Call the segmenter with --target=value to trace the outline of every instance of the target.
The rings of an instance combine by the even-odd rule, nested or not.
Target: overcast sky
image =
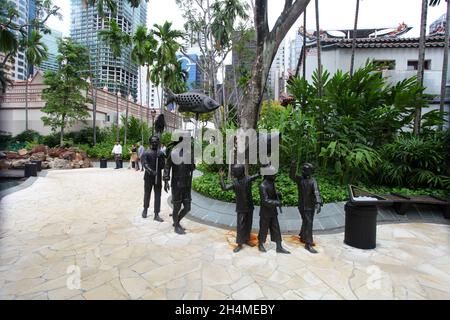
[[[408,25],[414,27],[407,35],[410,36],[418,36],[419,32],[421,0],[361,0],[360,4],[359,27],[364,28],[387,27],[396,27],[399,23],[404,22]],[[344,29],[353,29],[354,12],[356,0],[320,0],[319,3],[321,28],[325,30]],[[165,21],[172,21],[174,26],[179,29],[183,29],[183,21],[182,14],[174,0],[150,0],[148,4],[148,25],[159,24]],[[57,2],[64,17],[63,22],[53,18],[49,23],[49,27],[62,31],[64,36],[70,36],[70,1],[66,0]],[[269,0],[269,18],[272,24],[274,23],[279,14],[282,10],[284,2],[283,0]],[[439,17],[445,13],[445,1],[441,1],[440,5],[436,7],[430,7],[428,11],[428,25]],[[311,1],[307,11],[307,30],[315,29],[315,14],[314,1]],[[292,38],[295,30],[299,27],[302,17],[294,26],[293,30],[289,33],[288,37]]]

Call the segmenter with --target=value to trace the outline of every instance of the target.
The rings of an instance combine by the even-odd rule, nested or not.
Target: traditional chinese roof
[[[356,47],[361,49],[364,48],[419,48],[419,38],[387,38],[381,37],[379,38],[362,38],[356,39]],[[322,39],[321,44],[324,50],[335,48],[352,48],[352,39],[326,38],[328,39]],[[442,36],[431,36],[426,38],[426,47],[445,47],[444,37]],[[316,43],[312,43],[309,47],[314,47]]]

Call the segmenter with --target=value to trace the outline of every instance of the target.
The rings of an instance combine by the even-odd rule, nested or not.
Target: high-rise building
[[[280,45],[271,67],[268,78],[267,82],[267,86],[270,90],[269,93],[274,99],[278,100],[280,96],[285,90],[285,83],[284,79],[287,73],[286,62],[286,46],[284,40]]]
[[[39,69],[44,72],[49,70],[57,72],[58,68],[57,58],[58,54],[58,40],[62,38],[62,33],[56,30],[51,29],[51,33],[43,35],[42,42],[46,45],[48,49],[47,54],[47,59],[40,64]]]
[[[199,89],[203,88],[203,80],[202,73],[200,69],[197,65],[201,57],[194,53],[188,55],[188,57],[181,55],[177,55],[178,60],[181,62],[182,69],[187,73],[187,84],[188,90]]]
[[[32,73],[32,66],[29,66],[25,56],[24,50],[19,49],[15,57],[13,57],[7,65],[9,72],[10,79],[18,81],[27,79],[28,72]],[[15,23],[19,25],[25,25],[29,23],[35,17],[36,11],[35,4],[35,0],[9,0],[10,4],[14,5],[18,13]],[[29,34],[30,30],[25,30]],[[19,31],[17,34],[20,37]]]
[[[139,67],[131,61],[131,46],[123,47],[121,57],[115,58],[108,44],[98,36],[98,30],[107,29],[111,20],[116,20],[121,30],[132,35],[139,25],[146,25],[147,15],[147,4],[144,0],[138,8],[133,9],[127,0],[117,0],[117,12],[114,16],[106,10],[106,16],[102,18],[98,13],[95,6],[88,6],[86,0],[71,0],[71,37],[77,42],[88,47],[90,58],[91,69],[94,74],[93,84],[98,87],[107,87],[110,92],[115,92],[120,91],[123,96],[128,96],[129,92],[137,100],[138,82],[138,73]]]

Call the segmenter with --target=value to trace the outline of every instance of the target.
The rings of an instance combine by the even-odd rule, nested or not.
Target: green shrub
[[[1,131],[0,132],[0,150],[7,150],[10,144],[13,140],[11,134],[7,132]]]
[[[26,130],[28,131],[23,131],[23,132],[17,135],[13,138],[14,141],[19,142],[30,142],[37,141],[37,142],[41,141],[42,137],[38,132],[31,130]]]

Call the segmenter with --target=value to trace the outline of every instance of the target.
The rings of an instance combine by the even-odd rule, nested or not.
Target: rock
[[[6,158],[6,153],[4,152],[0,152],[0,159],[2,159]]]
[[[9,159],[19,159],[20,157],[20,155],[16,152],[7,152],[6,154],[6,158]]]
[[[89,168],[93,166],[90,160],[91,159],[86,158],[85,160],[84,158],[83,165],[82,167],[85,168]]]
[[[0,170],[7,169],[9,169],[11,165],[11,161],[6,159],[0,159]]]
[[[23,157],[24,156],[28,154],[28,150],[24,149],[20,149],[18,152],[19,156]]]
[[[73,160],[75,159],[75,155],[76,153],[74,151],[68,150],[63,152],[59,155],[60,160],[61,159],[69,160]]]
[[[36,146],[32,149],[30,153],[32,154],[39,153],[45,153],[43,154],[47,153],[47,147],[44,145],[39,145],[37,146]]]
[[[16,159],[18,160],[13,160],[11,164],[11,168],[16,169],[23,169],[25,168],[25,164],[30,162],[26,159]]]
[[[81,153],[77,152],[76,154],[75,152],[75,160],[78,161],[83,161],[84,158],[83,157]]]
[[[70,163],[68,160],[62,159],[56,158],[58,159],[54,159],[50,164],[50,167],[54,169],[69,169],[71,168]]]
[[[53,148],[49,150],[48,151],[48,155],[55,158],[59,157],[59,155],[65,150],[58,148]]]
[[[44,161],[46,160],[46,156],[44,152],[36,152],[38,153],[33,153],[30,158],[30,160],[37,160]]]
[[[54,158],[53,158],[48,155],[47,154],[45,161],[49,162],[53,161]]]
[[[41,168],[44,169],[49,169],[50,167],[50,162],[48,161],[43,161],[41,164]]]

